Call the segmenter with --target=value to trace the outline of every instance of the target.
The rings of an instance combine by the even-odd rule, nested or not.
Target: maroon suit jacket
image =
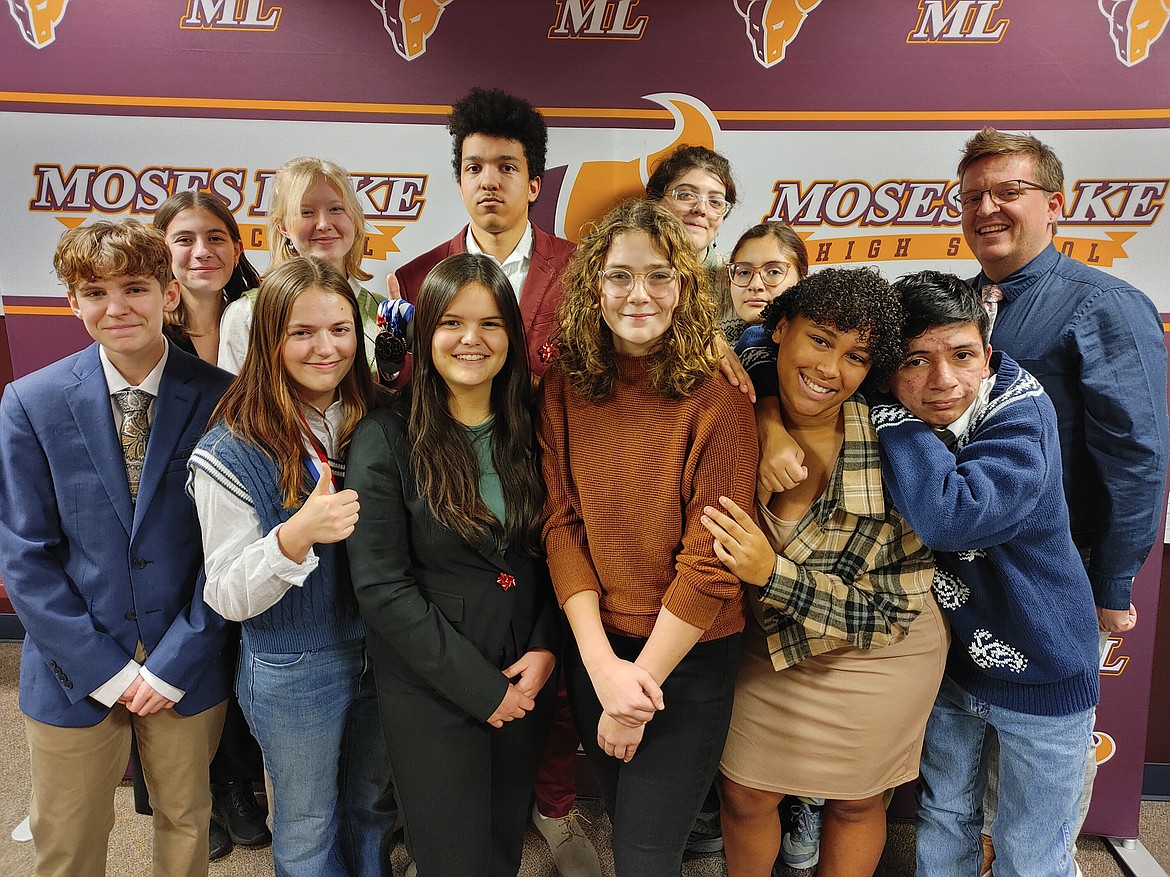
[[[540,361],[538,350],[545,344],[556,325],[556,309],[563,295],[562,278],[565,267],[575,247],[570,241],[547,234],[533,224],[534,242],[529,271],[520,294],[519,302],[526,334],[530,367],[534,375],[541,376],[548,366]],[[423,280],[428,272],[444,258],[465,251],[465,238],[467,231],[466,225],[454,238],[417,257],[396,271],[402,297],[413,304]]]

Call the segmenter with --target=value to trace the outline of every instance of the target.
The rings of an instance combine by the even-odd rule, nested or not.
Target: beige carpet
[[[0,877],[23,877],[32,873],[32,845],[12,842],[8,834],[26,815],[29,790],[26,749],[17,701],[19,645],[0,643],[0,750],[7,755],[0,763]],[[117,819],[110,843],[109,874],[113,877],[147,877],[150,873],[150,820],[133,812],[132,792],[127,784],[117,792]],[[1142,804],[1140,837],[1164,870],[1170,871],[1170,803],[1146,802]],[[914,833],[912,825],[893,823],[890,828],[889,839],[878,873],[879,877],[909,877],[914,871]],[[264,877],[273,873],[269,850],[235,849],[228,857],[210,865],[211,877]],[[1077,858],[1086,877],[1122,877],[1122,870],[1102,839],[1082,837]],[[582,801],[580,806],[592,823],[587,828],[598,848],[607,877],[612,874],[612,858],[608,852],[610,829],[599,801]],[[533,829],[529,829],[521,877],[556,877],[547,847]],[[722,877],[726,873],[720,853],[688,861],[683,867],[683,877]],[[408,861],[400,845],[394,852],[394,875],[401,875]]]

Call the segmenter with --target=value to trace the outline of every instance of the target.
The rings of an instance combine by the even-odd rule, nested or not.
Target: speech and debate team
[[[207,874],[210,758],[221,735],[232,638],[238,706],[264,757],[276,877],[390,877],[390,847],[400,826],[416,877],[515,877],[561,681],[612,826],[612,857],[618,877],[678,877],[686,851],[724,847],[730,877],[769,877],[778,867],[818,867],[824,877],[872,877],[885,841],[885,807],[894,786],[915,780],[943,701],[959,665],[1001,680],[970,710],[1010,710],[1030,655],[1005,642],[952,642],[946,615],[982,598],[972,559],[1017,550],[1017,529],[965,546],[920,542],[882,479],[901,476],[889,412],[931,424],[951,479],[973,477],[966,446],[1003,408],[986,341],[995,317],[1027,292],[1013,283],[1047,258],[1062,197],[1037,169],[1056,157],[1034,138],[985,130],[969,143],[994,144],[964,161],[981,171],[958,195],[970,244],[981,262],[983,293],[938,274],[963,302],[940,318],[868,267],[809,272],[803,241],[779,222],[749,228],[726,260],[713,242],[738,196],[728,160],[706,147],[681,145],[653,167],[645,199],[622,203],[587,227],[540,305],[557,318],[534,348],[517,282],[533,264],[531,223],[507,225],[513,253],[458,247],[411,284],[410,356],[400,381],[374,367],[379,297],[360,287],[363,220],[348,173],[329,160],[297,157],[278,170],[269,227],[272,265],[261,279],[247,262],[232,214],[206,193],[172,195],[150,229],[130,219],[65,232],[55,261],[73,310],[96,342],[85,352],[9,384],[0,407],[0,572],[26,630],[20,693],[33,764],[31,818],[38,877],[91,877],[104,871],[111,793],[134,727],[155,809],[154,874]],[[983,789],[1013,762],[1012,748],[991,768],[981,723],[964,779],[937,767],[919,801],[922,824],[954,838],[961,857],[918,856],[922,877],[971,877],[984,871],[979,835],[997,877],[1072,877],[1083,740],[1069,738],[1051,772],[1071,778],[1045,800],[1065,815],[1044,858],[1018,869],[1023,809],[1010,800],[983,829]],[[461,156],[459,184],[476,226],[491,228],[520,191],[524,211],[540,189],[523,144],[492,124],[460,132],[462,146],[490,144],[493,158]],[[1131,628],[1137,616],[1112,597],[1096,613],[1102,632]],[[1161,344],[1139,352],[1163,410],[1166,363]],[[556,857],[561,877],[598,877],[597,857]],[[1131,308],[1107,316],[1145,332],[1149,301],[1132,289]],[[469,100],[539,113],[515,96],[475,89]],[[1130,404],[1123,389],[1085,375],[1083,393],[1110,393],[1113,409]],[[1083,288],[1120,284],[1080,266],[1064,272]],[[1145,443],[1166,468],[1165,410]],[[565,818],[566,842],[589,844],[573,813]],[[1069,534],[1068,509],[1054,497],[1056,527]],[[1091,577],[1097,554],[1076,542]],[[1066,428],[1068,382],[1055,413]],[[938,579],[932,547],[953,571]],[[796,820],[782,823],[786,795]]]

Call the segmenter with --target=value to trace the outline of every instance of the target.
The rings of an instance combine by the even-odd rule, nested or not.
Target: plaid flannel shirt
[[[769,581],[758,589],[748,589],[759,602],[773,665],[779,670],[816,655],[849,645],[863,649],[879,648],[901,641],[928,598],[934,571],[933,556],[893,506],[883,488],[876,435],[870,422],[868,405],[859,394],[844,403],[845,433],[842,449],[825,490],[805,514],[778,560]]]

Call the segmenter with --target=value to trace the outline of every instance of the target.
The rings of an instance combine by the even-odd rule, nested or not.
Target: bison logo
[[[435,31],[444,9],[453,0],[370,0],[381,13],[385,29],[391,36],[396,52],[408,62],[425,53],[427,40]]]
[[[681,144],[698,145],[714,148],[714,135],[718,128],[716,120],[705,105],[688,95],[665,93],[644,96],[668,109],[674,118],[674,134],[669,144],[662,148],[628,160],[601,160],[584,162],[574,172],[570,169],[563,182],[562,192],[568,192],[560,200],[556,225],[567,239],[580,240],[583,228],[606,214],[613,206],[631,197],[644,197],[646,183],[655,164]]]
[[[1145,60],[1148,56],[1151,45],[1162,35],[1170,18],[1170,0],[1098,0],[1099,11],[1108,19],[1110,35],[1115,47],[1116,57],[1125,65],[1131,67]]]
[[[748,38],[752,45],[756,59],[764,67],[770,67],[783,60],[787,46],[795,39],[808,15],[822,0],[735,0],[735,7],[746,24]]]
[[[7,0],[11,15],[16,21],[26,42],[38,49],[44,48],[55,40],[55,29],[64,16],[68,0]]]

